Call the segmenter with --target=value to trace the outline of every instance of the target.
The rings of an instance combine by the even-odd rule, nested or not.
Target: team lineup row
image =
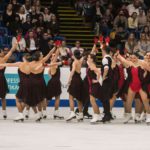
[[[96,65],[96,56],[97,50],[95,43],[92,50],[88,55],[84,56],[83,57],[79,50],[75,50],[72,58],[71,69],[68,81],[68,87],[70,110],[70,114],[66,120],[67,122],[76,119],[79,121],[83,121],[84,115],[91,119],[90,123],[93,124],[100,122],[110,122],[114,117],[112,113],[112,109],[114,105],[116,98],[119,97],[123,100],[124,108],[124,123],[128,123],[132,118],[131,112],[132,108],[132,103],[134,99],[136,105],[135,114],[135,121],[140,122],[144,120],[148,125],[150,122],[150,107],[149,103],[150,93],[150,54],[148,53],[145,55],[144,60],[140,60],[137,53],[128,54],[121,56],[118,51],[112,52],[110,47],[104,43],[100,43],[100,49],[102,52],[102,67],[98,68]],[[59,46],[54,47],[45,57],[37,50],[31,57],[29,54],[24,55],[23,62],[11,63],[6,63],[8,59],[15,50],[17,45],[17,43],[12,48],[7,55],[0,53],[0,96],[2,99],[2,105],[4,112],[4,118],[8,117],[5,110],[6,108],[6,102],[5,97],[8,91],[7,83],[4,75],[5,67],[10,66],[14,66],[18,67],[18,72],[20,80],[19,84],[19,88],[16,94],[16,103],[18,110],[18,114],[14,120],[15,121],[23,121],[24,117],[23,112],[25,107],[32,107],[35,113],[35,120],[39,122],[42,118],[46,118],[46,108],[49,101],[55,96],[55,105],[54,118],[63,119],[64,118],[59,111],[59,106],[61,90],[60,73],[60,66],[64,64],[64,62],[58,62],[59,50]],[[45,67],[49,67],[49,73],[51,78],[46,86],[43,74]],[[82,81],[81,75],[81,71],[82,63],[86,59],[87,64],[86,75]],[[95,99],[99,99],[102,103],[104,111],[104,115],[102,118],[100,111]],[[93,115],[91,116],[88,112],[88,108],[91,103],[93,110]],[[74,99],[76,99],[78,104],[78,109],[74,112]],[[49,59],[50,57],[50,64],[45,64]]]

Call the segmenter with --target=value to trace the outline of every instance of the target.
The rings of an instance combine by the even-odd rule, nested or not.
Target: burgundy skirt
[[[49,81],[47,87],[47,100],[50,100],[54,97],[60,96],[62,92],[61,87],[61,83],[59,79],[55,78],[52,77]]]
[[[5,69],[1,69],[0,72],[0,98],[5,98],[7,93],[9,92],[9,91],[6,79],[4,75]]]
[[[35,106],[41,102],[46,98],[46,84],[44,78],[43,73],[37,74],[32,74],[31,72],[30,77],[30,89],[29,96],[26,102],[27,104],[27,105],[31,106]]]
[[[96,98],[100,100],[102,99],[102,88],[100,84],[101,83],[92,83],[90,89],[89,93],[90,91],[90,95],[91,95]]]
[[[19,88],[16,94],[16,97],[21,101],[25,103],[27,102],[25,101],[29,98],[30,88],[30,84],[29,75],[25,74],[19,70],[18,69],[19,78],[20,76]]]
[[[83,83],[81,77],[79,73],[75,72],[72,78],[71,83],[68,89],[68,93],[78,100],[81,101],[82,101],[82,89]]]

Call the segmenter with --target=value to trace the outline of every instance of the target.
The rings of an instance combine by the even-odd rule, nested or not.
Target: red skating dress
[[[141,82],[139,78],[138,71],[138,67],[131,67],[131,69],[132,81],[130,83],[129,87],[130,87],[132,91],[136,92],[140,92],[139,91],[141,88]]]

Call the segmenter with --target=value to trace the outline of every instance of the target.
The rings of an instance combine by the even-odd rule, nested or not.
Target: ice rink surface
[[[8,113],[8,120],[3,120],[1,114],[0,119],[0,150],[150,150],[150,127],[145,124],[136,124],[132,121],[128,124],[122,124],[123,109],[117,109],[119,108],[114,109],[114,113],[118,118],[110,124],[103,124],[91,125],[88,120],[84,120],[84,122],[76,123],[78,122],[66,123],[64,119],[63,121],[57,120],[53,120],[52,117],[53,112],[53,108],[48,108],[47,113],[48,111],[48,119],[44,120],[40,123],[35,123],[33,115],[31,110],[30,120],[25,120],[24,123],[17,123],[13,122],[13,118],[17,115],[17,109],[14,107],[8,107],[7,111]],[[60,108],[60,110],[66,118],[70,110],[67,108]]]

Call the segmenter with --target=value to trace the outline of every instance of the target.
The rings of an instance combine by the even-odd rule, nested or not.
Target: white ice
[[[61,121],[55,120],[52,119],[53,108],[48,108],[47,112],[49,116],[47,120],[42,120],[41,124],[34,121],[33,114],[30,114],[31,118],[29,120],[25,120],[24,123],[17,123],[13,122],[13,118],[17,115],[17,109],[13,107],[8,107],[7,109],[8,117],[7,121],[2,119],[2,114],[0,114],[0,150],[150,150],[150,127],[145,124],[136,124],[132,121],[131,123],[125,125],[122,122],[123,109],[117,109],[119,108],[114,109],[114,113],[116,114],[118,119],[114,121],[110,124],[106,124],[90,125],[89,120],[85,120],[84,122],[80,123],[74,122],[70,123],[66,123],[65,120]],[[68,108],[60,108],[64,116],[67,117],[69,110]]]

